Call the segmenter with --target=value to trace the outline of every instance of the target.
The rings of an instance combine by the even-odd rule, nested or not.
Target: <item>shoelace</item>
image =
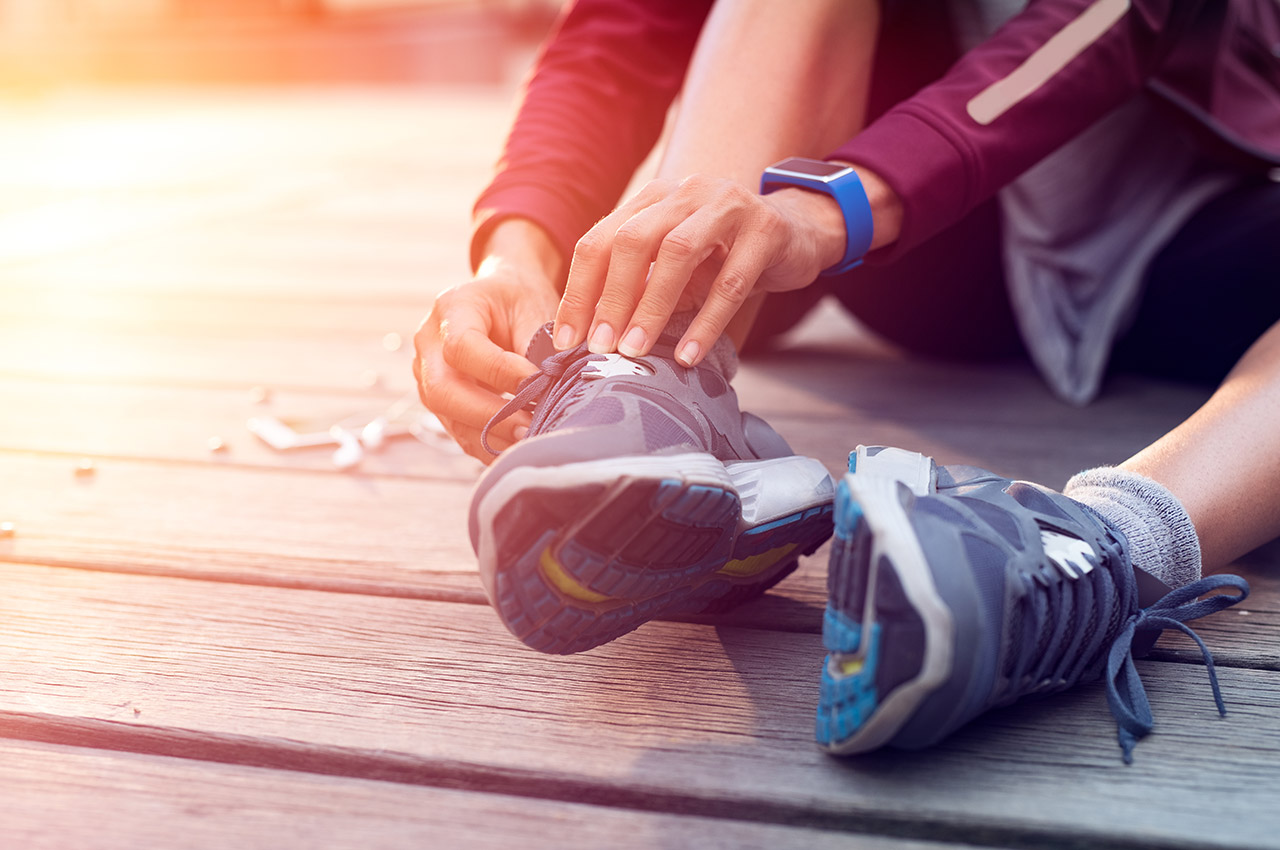
[[[492,448],[487,439],[491,429],[517,412],[537,402],[530,430],[530,434],[537,434],[544,423],[555,421],[554,412],[564,407],[563,402],[573,394],[572,390],[577,384],[573,380],[591,361],[606,359],[601,355],[592,355],[584,345],[559,352],[545,359],[539,366],[539,371],[521,382],[514,395],[488,422],[482,430],[481,441],[483,448],[491,454],[497,455],[501,452]],[[557,383],[561,381],[559,393],[552,392]],[[566,376],[570,379],[562,382]]]
[[[1098,678],[1105,658],[1107,701],[1118,726],[1118,737],[1125,763],[1131,763],[1135,743],[1151,731],[1154,723],[1150,705],[1133,660],[1133,643],[1137,633],[1175,627],[1195,640],[1205,660],[1214,697],[1221,714],[1226,714],[1211,654],[1204,643],[1186,623],[1236,604],[1246,598],[1250,589],[1244,579],[1233,575],[1214,575],[1174,590],[1145,609],[1137,609],[1137,582],[1117,543],[1106,541],[1104,558],[1122,567],[1113,571],[1107,564],[1095,563],[1091,572],[1075,581],[1041,583],[1031,576],[1023,576],[1030,592],[1023,597],[1027,607],[1020,640],[1009,682],[1033,682],[1032,687],[1009,695],[1011,699],[1031,693],[1053,693],[1067,688],[1082,680]],[[1217,595],[1201,600],[1201,596],[1225,586],[1241,591],[1235,595]]]
[[[1137,672],[1132,653],[1132,644],[1137,632],[1175,628],[1192,638],[1200,649],[1205,662],[1216,705],[1220,714],[1225,716],[1226,710],[1217,679],[1212,655],[1204,642],[1186,623],[1227,608],[1245,599],[1249,593],[1249,586],[1243,578],[1233,575],[1214,575],[1172,591],[1155,603],[1129,618],[1111,646],[1107,661],[1106,687],[1108,704],[1118,724],[1118,738],[1126,764],[1132,763],[1132,752],[1138,741],[1152,730],[1154,722],[1149,701]],[[1202,599],[1198,598],[1216,589],[1229,587],[1238,590],[1239,594],[1219,594]]]

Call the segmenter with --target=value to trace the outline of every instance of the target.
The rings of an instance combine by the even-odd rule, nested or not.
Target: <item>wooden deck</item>
[[[810,742],[820,660],[825,548],[767,598],[714,622],[654,623],[617,642],[573,658],[543,657],[513,641],[484,602],[464,528],[469,489],[480,467],[441,442],[395,441],[353,473],[336,472],[325,449],[279,455],[246,433],[245,419],[265,411],[327,423],[358,411],[378,411],[412,389],[408,338],[436,292],[466,277],[467,211],[495,156],[508,108],[504,92],[351,92],[88,92],[0,104],[0,516],[14,528],[0,543],[0,847],[871,847],[1280,847],[1280,546],[1257,552],[1238,567],[1255,585],[1248,604],[1203,621],[1232,714],[1217,718],[1197,652],[1181,637],[1166,637],[1153,658],[1140,664],[1158,724],[1130,767],[1122,765],[1100,686],[990,715],[931,752],[835,761]],[[958,368],[897,358],[828,314],[807,326],[787,353],[745,367],[737,385],[744,404],[837,472],[855,442],[900,444],[1059,486],[1078,468],[1126,457],[1197,407],[1202,390],[1120,379],[1088,410],[1061,407],[1025,367]]]

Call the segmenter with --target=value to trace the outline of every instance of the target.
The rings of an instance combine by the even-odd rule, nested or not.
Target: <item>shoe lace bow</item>
[[[1075,581],[1039,582],[1027,575],[1023,580],[1039,585],[1040,590],[1023,596],[1026,614],[1009,682],[1033,683],[1031,688],[1013,696],[1056,692],[1103,673],[1104,661],[1107,702],[1118,727],[1118,738],[1125,763],[1131,763],[1136,742],[1150,732],[1154,724],[1150,704],[1134,663],[1133,645],[1138,634],[1174,627],[1191,637],[1202,652],[1219,713],[1226,714],[1211,653],[1201,638],[1186,623],[1234,605],[1248,596],[1248,582],[1236,575],[1214,575],[1176,589],[1146,608],[1139,609],[1136,577],[1115,542],[1105,541],[1103,558],[1118,568],[1112,569],[1095,562],[1087,574]],[[1199,598],[1219,588],[1233,588],[1240,592]]]
[[[1126,763],[1132,763],[1132,754],[1137,741],[1152,731],[1154,721],[1149,701],[1136,669],[1132,649],[1135,636],[1141,632],[1174,628],[1189,636],[1197,645],[1204,659],[1218,714],[1225,716],[1226,708],[1221,693],[1212,654],[1202,639],[1188,626],[1188,622],[1225,609],[1245,599],[1250,587],[1242,577],[1224,574],[1206,577],[1172,591],[1153,604],[1129,617],[1108,651],[1106,674],[1106,689],[1108,705],[1118,724],[1118,740]],[[1221,588],[1234,588],[1238,593],[1199,597]],[[1125,571],[1133,583],[1132,571]]]

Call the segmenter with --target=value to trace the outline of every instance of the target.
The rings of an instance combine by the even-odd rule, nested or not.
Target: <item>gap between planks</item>
[[[602,807],[497,794],[225,764],[0,739],[0,785],[6,789],[6,812],[0,819],[0,845],[31,850],[59,850],[91,846],[99,850],[133,850],[138,847],[180,847],[198,850],[278,850],[283,847],[383,850],[410,847],[521,847],[593,850],[604,848],[700,847],[709,850],[832,850],[849,847],[854,836],[840,832]],[[864,835],[855,838],[864,850],[965,850],[960,846],[907,842]]]

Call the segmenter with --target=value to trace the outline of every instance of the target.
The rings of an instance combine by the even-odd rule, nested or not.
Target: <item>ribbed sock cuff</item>
[[[1133,565],[1173,588],[1178,588],[1201,578],[1201,556],[1197,533],[1189,516],[1178,499],[1167,488],[1147,477],[1116,467],[1099,467],[1076,474],[1063,489],[1064,495],[1088,506],[1114,525],[1127,537],[1129,555]]]
[[[731,380],[736,376],[739,361],[736,348],[726,335],[722,334],[713,345],[703,362],[718,370],[726,380]],[[677,313],[671,317],[664,331],[664,335],[669,334],[674,335],[677,343],[687,330],[696,315],[696,310]]]

